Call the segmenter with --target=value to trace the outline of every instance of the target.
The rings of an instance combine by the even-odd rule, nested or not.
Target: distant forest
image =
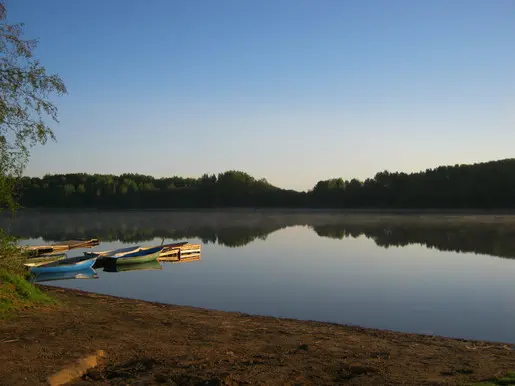
[[[199,178],[184,178],[180,177],[160,178],[136,174],[110,175],[84,174],[47,175],[42,178],[22,177],[19,189],[19,199],[22,206],[36,208],[77,208],[130,209],[244,207],[323,208],[440,208],[453,209],[480,208],[484,209],[515,208],[515,158],[468,165],[444,166],[416,173],[393,173],[386,171],[377,173],[374,177],[361,181],[357,179],[345,180],[338,178],[318,182],[311,190],[304,192],[282,189],[272,185],[264,179],[257,179],[241,171],[229,171],[216,175],[204,175]]]

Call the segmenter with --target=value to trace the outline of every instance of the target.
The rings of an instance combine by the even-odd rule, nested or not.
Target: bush
[[[24,268],[23,263],[26,258],[22,253],[17,245],[15,238],[8,235],[0,228],[0,268],[7,271],[21,275],[22,275],[26,272]]]

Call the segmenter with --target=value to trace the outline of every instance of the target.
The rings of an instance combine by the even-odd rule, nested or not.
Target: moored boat
[[[78,248],[89,248],[100,244],[98,239],[88,239],[86,240],[74,240],[62,241],[55,244],[50,245],[36,246],[22,246],[21,248],[22,252],[26,253],[31,256],[39,256],[45,254],[57,252],[61,252],[67,250]]]
[[[121,264],[125,264],[144,263],[156,260],[163,248],[162,246],[157,246],[159,247],[140,248],[133,252],[125,253],[120,255],[116,255],[104,257],[103,261],[107,264],[114,264],[118,265]]]
[[[39,256],[35,257],[29,257],[29,259],[40,258],[52,258],[56,257],[66,256],[66,252],[62,251],[56,251],[58,252],[53,252],[41,254]]]
[[[29,267],[30,272],[35,274],[46,273],[65,272],[69,272],[78,271],[83,269],[90,268],[95,264],[96,257],[77,256],[79,257],[68,258],[52,262],[46,263],[41,265]]]
[[[161,254],[163,254],[170,251],[175,250],[178,248],[179,248],[188,244],[188,241],[181,241],[183,242],[178,242],[174,243],[161,245],[162,249],[160,253]],[[147,250],[152,248],[156,248],[158,246],[151,246],[149,247],[141,247],[142,250]]]
[[[29,258],[25,264],[24,262],[24,266],[29,267],[35,267],[43,265],[60,260],[64,260],[67,256],[64,252],[59,254],[54,254],[46,256],[44,255],[40,257],[33,258]]]
[[[85,256],[102,258],[103,257],[112,256],[125,253],[132,252],[140,248],[139,244],[138,246],[134,246],[116,249],[117,250],[102,251],[84,252]]]

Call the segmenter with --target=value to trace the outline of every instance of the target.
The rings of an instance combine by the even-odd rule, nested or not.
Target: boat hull
[[[160,254],[160,251],[154,253],[140,256],[136,256],[128,257],[123,256],[116,259],[112,259],[108,258],[105,260],[108,261],[112,260],[117,265],[132,264],[141,263],[145,263],[149,262],[156,261]]]
[[[29,267],[35,267],[44,265],[61,260],[65,259],[67,257],[66,254],[61,254],[57,255],[54,255],[46,257],[40,257],[32,258],[28,259],[26,263],[24,263],[24,266]]]
[[[122,255],[104,257],[103,261],[107,264],[117,264],[115,265],[123,264],[146,263],[157,259],[162,251],[162,247],[152,247],[154,248],[139,249],[136,251],[131,253],[127,253]]]
[[[122,248],[118,249],[109,251],[91,252],[84,252],[84,256],[91,257],[97,257],[101,259],[101,258],[111,256],[120,255],[136,251],[141,246],[133,246],[131,247]]]
[[[100,244],[98,239],[90,239],[88,240],[72,240],[60,242],[56,244],[51,245],[39,246],[22,246],[21,250],[26,253],[30,256],[36,257],[45,254],[64,251],[77,248],[86,247],[92,247]]]
[[[97,258],[91,258],[80,261],[67,263],[66,261],[67,259],[61,260],[56,262],[29,268],[31,273],[35,274],[48,273],[71,272],[77,271],[89,268],[92,268]]]
[[[79,279],[98,279],[98,275],[93,268],[87,268],[85,269],[67,272],[47,272],[34,275],[32,282],[44,282],[60,280]]]

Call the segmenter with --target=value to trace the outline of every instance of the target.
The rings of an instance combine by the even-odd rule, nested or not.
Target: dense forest
[[[303,192],[282,189],[272,185],[264,179],[256,179],[246,173],[238,171],[229,171],[216,175],[204,175],[199,178],[184,178],[180,177],[160,178],[135,174],[112,175],[84,174],[47,175],[42,178],[23,177],[19,187],[19,198],[22,206],[42,208],[195,208],[232,207],[388,208],[515,208],[515,158],[469,165],[443,166],[416,173],[393,173],[386,171],[377,173],[374,177],[361,181],[356,179],[346,180],[338,178],[318,182],[311,191]]]

